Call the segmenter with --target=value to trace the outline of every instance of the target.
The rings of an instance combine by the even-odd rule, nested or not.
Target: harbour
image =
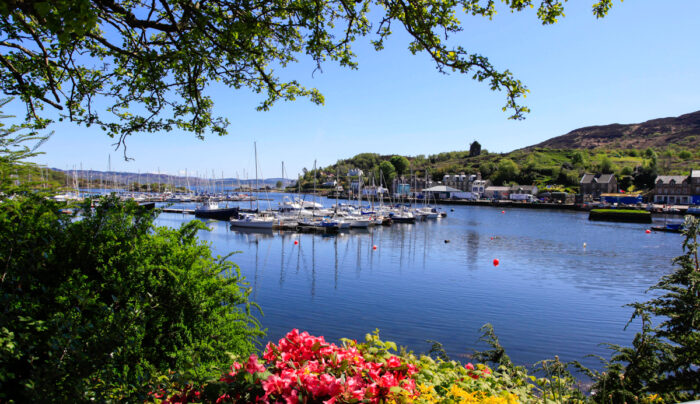
[[[334,234],[301,233],[295,230],[264,230],[236,229],[221,221],[206,221],[210,231],[200,233],[201,238],[211,243],[216,254],[225,255],[239,250],[232,258],[252,288],[252,295],[264,314],[259,317],[271,340],[278,339],[293,327],[325,335],[330,341],[342,337],[359,339],[378,327],[382,336],[419,353],[429,350],[428,339],[441,342],[451,356],[467,360],[472,348],[487,348],[478,344],[479,327],[491,322],[508,353],[519,364],[529,364],[558,354],[564,360],[577,360],[596,369],[601,365],[587,354],[609,355],[599,342],[629,344],[637,328],[634,322],[625,332],[624,327],[632,312],[623,305],[648,298],[645,292],[661,275],[671,272],[671,259],[680,254],[680,235],[671,233],[645,233],[648,225],[633,223],[589,222],[587,212],[548,210],[511,209],[485,206],[451,206],[445,219],[345,231]],[[190,215],[163,212],[157,224],[176,227],[194,218]],[[285,194],[270,194],[270,207],[281,201]],[[318,199],[328,208],[334,199]],[[195,208],[181,204],[176,207],[185,210]],[[497,268],[491,262],[496,258],[501,262]]]

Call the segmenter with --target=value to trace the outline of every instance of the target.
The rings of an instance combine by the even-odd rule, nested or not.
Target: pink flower
[[[412,392],[416,389],[415,381],[416,380],[408,378],[410,379],[404,379],[402,382],[402,387],[410,392]]]
[[[253,374],[257,372],[263,372],[265,371],[265,367],[257,362],[257,355],[253,354],[252,353],[246,365],[246,371],[251,374]]]
[[[231,397],[227,394],[224,394],[218,398],[217,399],[215,403],[218,404],[229,401],[232,401]]]
[[[473,364],[471,363],[467,363],[465,366],[466,369],[469,370],[474,370],[475,368]]]
[[[401,366],[401,363],[399,358],[395,356],[391,356],[387,361],[386,363],[387,367],[393,368]]]
[[[298,404],[299,400],[298,399],[298,392],[297,390],[293,390],[287,395],[284,396],[286,404]]]
[[[291,379],[286,379],[279,376],[275,374],[271,374],[266,380],[262,381],[262,386],[265,393],[263,399],[266,399],[269,395],[274,394],[280,395],[285,393],[290,387],[292,383]]]
[[[387,373],[380,377],[379,385],[384,388],[389,389],[393,387],[398,385],[398,382],[395,376],[391,373]]]

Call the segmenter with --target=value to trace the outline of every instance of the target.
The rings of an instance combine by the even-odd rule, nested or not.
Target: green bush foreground
[[[191,379],[199,380],[217,373],[219,366],[229,360],[230,354],[245,354],[253,351],[256,338],[262,334],[255,319],[250,315],[249,290],[242,284],[238,268],[224,258],[213,259],[210,247],[196,239],[196,233],[205,227],[200,221],[191,221],[177,230],[152,226],[155,215],[132,202],[120,202],[115,197],[104,199],[93,209],[88,201],[81,205],[80,215],[60,213],[61,204],[34,194],[17,194],[0,202],[0,253],[2,269],[2,294],[0,300],[0,397],[21,402],[68,402],[118,400],[138,401],[146,397],[149,380],[172,369],[187,370]]]

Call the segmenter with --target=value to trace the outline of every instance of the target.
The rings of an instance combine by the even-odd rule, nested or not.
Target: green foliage
[[[206,227],[200,221],[192,221],[177,230],[153,227],[154,214],[131,202],[126,204],[114,198],[101,200],[93,209],[89,200],[80,206],[80,216],[59,213],[59,203],[28,193],[0,200],[0,254],[3,271],[0,322],[0,400],[14,399],[20,402],[39,402],[51,397],[52,401],[71,402],[117,400],[137,401],[143,398],[150,379],[171,369],[187,369],[203,378],[228,361],[229,353],[244,354],[253,350],[255,338],[261,335],[257,321],[250,315],[249,289],[245,288],[237,267],[224,257],[212,258],[210,247],[197,240],[196,233]]]
[[[492,176],[494,183],[499,184],[503,184],[512,181],[517,181],[520,171],[519,166],[512,159],[505,158],[500,161],[496,173]]]
[[[381,160],[378,154],[374,153],[361,153],[350,159],[343,162],[343,163],[363,170],[363,171],[367,171],[372,170],[375,166],[379,164]]]
[[[380,177],[384,183],[390,184],[396,175],[396,171],[393,165],[388,161],[384,161],[379,164],[378,171],[378,177]]]
[[[602,173],[609,174],[614,172],[613,166],[612,162],[608,156],[603,156],[600,161],[599,167],[598,167],[600,172]]]
[[[441,73],[456,72],[488,84],[491,90],[504,91],[506,96],[504,111],[511,110],[511,119],[521,119],[530,109],[518,103],[529,91],[509,70],[495,68],[487,58],[450,42],[449,38],[462,29],[457,13],[492,18],[496,12],[494,3],[483,4],[472,0],[410,2],[358,1],[297,2],[291,3],[279,0],[253,3],[233,3],[225,0],[138,2],[123,0],[56,0],[39,2],[12,1],[0,3],[0,29],[5,35],[0,47],[0,87],[3,93],[20,96],[35,127],[42,128],[49,124],[54,113],[85,126],[97,125],[121,142],[132,133],[182,129],[202,137],[207,130],[220,135],[227,134],[228,119],[213,116],[213,100],[207,94],[208,85],[218,82],[235,89],[247,88],[264,97],[257,110],[267,110],[279,100],[292,101],[304,96],[319,105],[325,101],[323,96],[316,88],[307,88],[295,79],[282,81],[274,68],[284,68],[306,56],[318,68],[329,60],[354,70],[358,65],[351,44],[368,35],[376,50],[381,50],[395,26],[403,27],[409,38],[409,52],[425,54]],[[565,12],[560,2],[540,0],[537,15],[544,25],[554,23]],[[537,0],[506,1],[506,9],[521,12]],[[593,9],[598,18],[608,12],[612,0],[594,3]]]
[[[700,268],[697,237],[700,224],[697,218],[686,215],[684,226],[685,239],[683,243],[684,254],[673,260],[677,267],[675,271],[662,277],[651,289],[662,293],[646,302],[630,304],[635,309],[630,322],[638,317],[642,319],[642,331],[635,336],[632,347],[610,346],[615,353],[611,361],[607,363],[607,372],[599,375],[593,388],[602,394],[596,396],[597,401],[606,403],[611,396],[613,402],[631,402],[635,395],[648,394],[660,396],[665,402],[680,402],[700,399],[700,321]],[[656,328],[652,326],[652,318],[662,321]]]
[[[397,175],[402,177],[408,168],[409,168],[410,164],[409,160],[405,157],[397,155],[391,157],[389,161],[393,165]]]
[[[12,125],[8,126],[2,121],[0,121],[0,192],[11,193],[17,189],[16,182],[20,182],[19,178],[25,178],[37,168],[34,164],[25,162],[26,159],[40,154],[37,150],[51,135],[46,136],[38,135],[28,124]],[[0,99],[0,108],[6,105],[11,100],[11,98]],[[0,119],[5,119],[10,118],[13,116],[3,115],[0,110]],[[26,143],[35,143],[30,147]]]
[[[481,327],[480,331],[482,332],[480,339],[480,341],[484,342],[492,348],[486,351],[478,351],[473,353],[472,358],[480,362],[489,363],[493,363],[499,366],[502,366],[513,369],[514,365],[510,358],[506,353],[498,338],[492,325],[488,323]]]

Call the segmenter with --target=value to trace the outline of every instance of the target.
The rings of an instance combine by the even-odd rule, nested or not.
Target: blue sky
[[[490,91],[487,85],[457,74],[440,75],[425,54],[411,55],[407,49],[408,39],[398,26],[382,52],[375,52],[365,39],[355,45],[360,69],[354,71],[326,63],[323,72],[312,75],[313,67],[307,60],[282,72],[283,77],[294,77],[309,87],[317,87],[324,95],[327,103],[321,107],[304,100],[278,103],[268,112],[254,111],[261,98],[249,91],[215,87],[209,89],[216,103],[215,112],[230,119],[229,136],[208,135],[204,141],[182,132],[133,135],[127,142],[128,163],[99,129],[88,129],[64,123],[52,127],[56,134],[41,148],[46,153],[34,160],[49,167],[106,170],[109,154],[114,170],[138,172],[187,173],[245,178],[254,178],[253,142],[257,140],[259,171],[263,177],[280,177],[282,160],[289,178],[294,178],[303,167],[324,166],[363,152],[412,156],[467,149],[470,142],[477,139],[488,151],[506,152],[546,140],[584,126],[617,123],[633,123],[700,110],[700,23],[700,0],[639,0],[617,1],[606,19],[596,20],[589,9],[593,1],[577,0],[566,4],[566,17],[553,26],[541,26],[533,10],[515,14],[502,10],[492,21],[475,17],[463,17],[464,32],[451,37],[449,42],[484,55],[499,69],[509,68],[531,91],[524,101],[533,111],[522,121],[513,121],[500,109],[505,103],[504,93]],[[15,106],[6,110],[20,116],[23,111]]]

